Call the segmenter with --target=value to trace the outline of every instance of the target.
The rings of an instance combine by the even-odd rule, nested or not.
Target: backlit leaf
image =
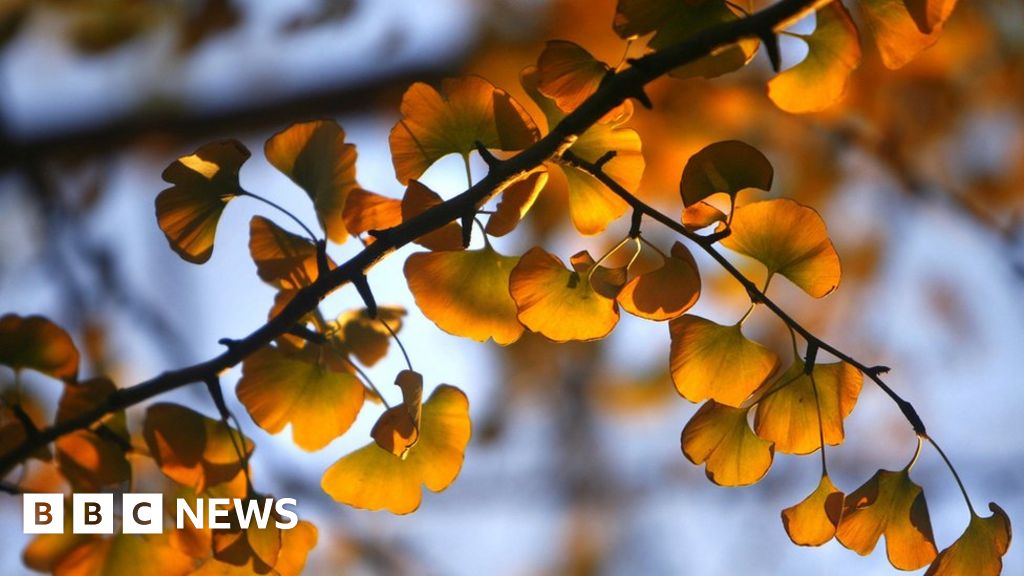
[[[501,199],[495,211],[488,220],[485,229],[486,234],[496,237],[504,236],[513,230],[526,215],[548,181],[548,171],[542,167],[510,185],[501,192]]]
[[[422,485],[435,492],[443,490],[453,482],[462,466],[464,452],[470,438],[471,430],[468,401],[463,393],[455,387],[440,384],[423,405],[419,438],[403,460],[373,442],[340,459],[325,472],[321,484],[323,490],[336,500],[354,507],[375,510],[386,509],[396,514],[405,514],[415,511],[421,502]]]
[[[622,289],[617,298],[623,309],[634,315],[651,320],[662,321],[678,317],[695,304],[700,296],[701,286],[699,271],[691,253],[681,243],[677,242],[672,246],[670,257],[664,259],[661,267],[633,278]]]
[[[844,93],[849,76],[859,65],[861,57],[860,41],[857,29],[846,9],[841,2],[832,2],[817,11],[817,23],[814,32],[808,36],[800,36],[808,45],[807,57],[797,65],[784,71],[768,82],[768,96],[783,110],[794,113],[816,112],[826,108],[839,100]]]
[[[699,402],[710,398],[720,404],[737,407],[778,369],[780,362],[776,354],[745,337],[742,333],[740,325],[723,326],[698,316],[685,315],[670,322],[671,345],[670,368],[673,381],[680,394],[692,402]]]
[[[423,382],[420,374],[410,370],[403,370],[398,374],[395,384],[401,389],[403,396],[403,402],[385,411],[378,420],[371,431],[371,436],[379,447],[403,459],[407,456],[409,450],[415,445],[419,438],[419,430],[422,412],[422,398]]]
[[[374,366],[387,352],[391,336],[390,332],[381,324],[385,322],[396,334],[401,330],[406,309],[396,306],[378,306],[377,311],[377,318],[370,318],[366,309],[352,310],[341,313],[333,324],[333,329],[340,337],[345,348],[353,354],[364,366]]]
[[[295,124],[269,138],[265,146],[265,154],[269,162],[303,189],[313,202],[320,225],[331,241],[338,243],[344,242],[348,235],[343,218],[343,212],[348,194],[357,187],[355,162],[357,156],[355,146],[345,142],[345,131],[336,123],[330,119]]]
[[[880,470],[863,485],[846,497],[842,517],[836,533],[837,539],[845,546],[861,555],[867,555],[873,550],[879,538],[884,534],[888,558],[893,567],[903,570],[916,570],[930,563],[937,555],[925,497],[920,486],[910,480],[908,470],[895,471]]]
[[[281,290],[287,291],[300,289],[314,282],[318,276],[317,249],[310,239],[290,233],[264,217],[254,216],[250,223],[250,236],[249,247],[251,256],[257,268],[257,273],[262,280]],[[333,262],[328,258],[329,265],[333,267]]]
[[[687,161],[680,180],[680,192],[684,205],[691,206],[716,193],[725,193],[734,198],[739,191],[748,188],[755,188],[767,191],[771,188],[774,175],[773,167],[768,160],[760,151],[746,143],[734,140],[713,143],[700,150]]]
[[[575,110],[579,105],[596,91],[606,76],[612,69],[605,63],[596,59],[584,48],[573,42],[562,40],[548,41],[538,60],[537,67],[537,87],[540,93],[554,101],[558,108],[567,113]],[[621,115],[623,110],[621,105],[607,113],[602,121]]]
[[[604,295],[598,292],[589,277],[595,263],[586,252],[577,253],[572,260],[574,270],[567,269],[558,258],[540,248],[533,248],[522,256],[510,275],[509,290],[518,310],[518,319],[527,328],[557,342],[573,340],[592,340],[606,337],[618,322],[619,314],[614,295]]]
[[[242,192],[238,177],[240,166],[250,157],[250,152],[237,140],[226,140],[205,145],[191,155],[181,157],[164,170],[161,177],[173,186],[162,191],[156,198],[156,214],[159,225],[173,250],[186,261],[199,264],[207,262],[212,254],[217,225],[227,203]]]
[[[891,69],[901,68],[915,58],[920,52],[934,44],[939,39],[940,27],[936,27],[928,34],[922,33],[908,11],[905,0],[860,0],[858,4],[872,34],[884,65]]]
[[[1012,532],[1009,517],[998,505],[990,502],[989,507],[993,515],[986,517],[981,517],[972,512],[970,522],[964,533],[948,548],[941,552],[925,574],[925,576],[997,576],[1002,573],[1002,556],[1006,554],[1010,544]]]
[[[348,232],[354,236],[373,230],[385,230],[399,225],[402,221],[401,200],[384,196],[358,188],[349,193],[343,213],[343,219]],[[373,240],[372,235],[369,240]]]
[[[843,510],[844,494],[833,485],[828,475],[823,475],[816,490],[799,503],[783,510],[781,516],[786,532],[794,543],[801,546],[820,546],[833,538]]]
[[[731,234],[722,240],[722,244],[732,250],[753,258],[765,265],[770,276],[777,273],[784,276],[813,297],[820,298],[830,293],[838,286],[842,274],[839,258],[829,238],[825,223],[816,211],[793,200],[781,198],[748,204],[735,210],[731,226]]]
[[[32,369],[53,377],[72,382],[78,377],[79,353],[69,335],[61,328],[47,318],[40,316],[22,316],[15,314],[8,314],[0,317],[0,365],[6,365],[17,371],[24,369]]]
[[[820,448],[818,406],[821,413],[821,428],[826,444],[835,445],[842,443],[844,436],[843,420],[851,413],[857,401],[862,385],[863,377],[857,369],[847,363],[817,364],[813,367],[814,383],[804,372],[804,363],[797,359],[773,387],[758,403],[755,415],[755,429],[758,435],[774,442],[779,451],[795,454],[808,454]]]
[[[190,573],[193,567],[191,559],[168,545],[166,536],[161,534],[147,535],[117,534],[109,537],[91,538],[66,554],[53,567],[53,575],[58,576],[111,576],[130,573],[134,576],[183,576]]]
[[[921,33],[928,34],[942,25],[948,18],[957,4],[957,0],[904,0],[906,7]]]
[[[436,161],[449,154],[456,153],[466,157],[475,149],[477,141],[487,148],[508,151],[522,150],[538,139],[539,134],[535,125],[521,105],[504,91],[496,88],[485,79],[475,76],[444,79],[441,93],[425,83],[415,83],[405,92],[401,105],[402,117],[392,130],[389,139],[396,176],[401,183],[409,184],[410,180],[419,177]]]
[[[705,403],[690,420],[683,430],[681,440],[683,453],[694,464],[706,464],[706,475],[714,483],[725,486],[741,486],[755,483],[765,475],[772,464],[774,449],[771,443],[756,436],[750,428],[748,421],[749,409],[726,406],[712,400]]]
[[[68,481],[76,492],[94,493],[116,486],[131,479],[131,467],[128,461],[123,447],[110,439],[101,436],[95,432],[87,430],[78,430],[61,437],[55,442],[57,460],[61,473]]]
[[[697,231],[717,223],[726,221],[727,217],[721,210],[704,201],[700,201],[684,208],[681,220],[685,227],[692,231]]]
[[[492,339],[498,344],[507,345],[518,340],[524,329],[517,319],[517,307],[509,292],[510,276],[520,258],[501,255],[488,246],[478,250],[415,253],[406,260],[404,271],[410,289],[420,310],[441,329],[451,334],[483,342]]]
[[[267,346],[249,356],[243,363],[243,374],[236,388],[238,397],[256,423],[271,434],[279,433],[286,425],[291,425],[293,441],[301,448],[308,451],[319,450],[348,430],[361,409],[364,399],[363,386],[350,372],[338,372],[321,365],[316,359],[316,351],[289,353],[279,348]]]
[[[104,405],[117,388],[108,378],[98,377],[72,385],[66,385],[59,401],[56,418],[58,423],[80,416]]]
[[[427,210],[444,202],[438,194],[416,180],[411,180],[401,203],[401,212],[403,221],[407,221],[421,214]],[[420,237],[415,240],[416,243],[431,250],[440,251],[451,251],[464,249],[462,237],[462,229],[459,223],[449,222],[440,228]]]

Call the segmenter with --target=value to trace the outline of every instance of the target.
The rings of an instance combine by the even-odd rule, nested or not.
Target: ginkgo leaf
[[[375,510],[386,509],[396,514],[405,514],[415,511],[421,502],[423,485],[436,493],[448,487],[458,475],[471,433],[468,401],[464,393],[452,386],[440,385],[423,405],[418,441],[409,450],[405,458],[401,459],[372,442],[339,460],[326,471],[321,482],[322,489],[337,501],[354,507]]]
[[[370,318],[366,309],[352,310],[340,314],[335,321],[332,328],[341,339],[344,346],[365,366],[372,366],[386,355],[391,337],[391,331],[398,333],[401,329],[406,310],[398,306],[378,306],[376,318]],[[387,323],[390,331],[382,323]]]
[[[419,177],[436,161],[449,154],[456,153],[466,157],[475,150],[477,141],[489,149],[512,151],[523,149],[537,140],[540,135],[533,121],[519,103],[506,92],[496,88],[486,80],[477,76],[443,79],[441,93],[424,83],[414,83],[404,94],[400,108],[402,117],[392,130],[389,139],[396,176],[401,183],[409,184],[410,180]]]
[[[573,340],[592,340],[606,337],[619,321],[618,307],[612,295],[605,295],[598,292],[591,280],[591,271],[595,265],[588,253],[582,252],[572,257],[574,271],[567,269],[557,257],[536,246],[522,256],[510,275],[509,290],[518,310],[518,319],[527,328],[557,342]]]
[[[143,434],[149,450],[163,473],[176,482],[201,494],[208,488],[229,482],[238,476],[245,464],[239,460],[234,443],[240,435],[235,431],[229,431],[222,422],[207,417],[186,407],[169,403],[156,403],[147,408]],[[254,445],[248,438],[244,438],[241,448],[246,457],[252,452]]]
[[[858,31],[848,12],[841,2],[831,2],[816,12],[817,21],[815,31],[810,35],[800,37],[808,44],[808,53],[804,60],[795,66],[784,71],[768,82],[768,95],[779,108],[792,113],[805,113],[823,110],[839,100],[845,91],[849,75],[860,65],[861,51]]]
[[[403,459],[407,456],[409,450],[415,445],[419,438],[419,430],[422,411],[422,399],[423,381],[421,375],[411,370],[403,370],[397,375],[395,384],[401,389],[404,402],[385,411],[378,420],[371,431],[371,436],[380,447]]]
[[[622,289],[617,298],[618,302],[627,312],[640,317],[657,321],[669,320],[678,317],[695,304],[700,296],[701,286],[699,271],[692,255],[681,243],[677,242],[672,246],[670,256],[664,259],[662,266],[632,279]]]
[[[494,212],[487,221],[485,231],[489,236],[500,237],[512,231],[526,215],[548,181],[548,171],[542,167],[510,185],[501,192],[501,199]]]
[[[924,576],[999,576],[1002,572],[1002,557],[1008,550],[1012,533],[1009,517],[998,505],[990,502],[989,507],[993,515],[986,517],[981,517],[972,511],[970,523],[961,536],[950,547],[941,551]]]
[[[841,275],[840,261],[830,239],[824,221],[815,210],[790,199],[780,198],[748,204],[735,209],[730,228],[731,234],[722,240],[722,244],[732,250],[753,258],[765,265],[770,275],[781,274],[813,297],[820,298],[829,294],[838,286]]]
[[[597,90],[601,83],[612,70],[607,64],[595,58],[584,48],[573,42],[562,40],[548,41],[537,62],[537,87],[540,93],[554,101],[558,108],[567,113],[574,111],[577,107]],[[603,122],[621,115],[624,107],[620,105],[609,111],[601,120]]]
[[[8,314],[0,317],[0,365],[5,365],[17,371],[24,369],[31,369],[56,378],[71,382],[76,381],[79,362],[79,353],[69,335],[60,327],[45,317],[39,316],[22,316],[15,314]]]
[[[104,405],[112,394],[116,391],[116,386],[108,378],[98,377],[72,385],[66,385],[59,401],[55,422],[60,423],[87,413]]]
[[[683,3],[673,0],[618,0],[613,26],[615,31],[622,39],[655,33],[649,42],[651,48],[660,49],[692,38],[705,29],[736,20],[740,18],[726,0],[688,0]],[[711,55],[672,70],[671,75],[682,78],[697,76],[712,78],[736,70],[749,62],[757,50],[759,44],[757,40],[748,39],[719,49]]]
[[[937,26],[929,33],[922,33],[907,7],[906,0],[860,0],[858,4],[872,34],[884,65],[891,69],[898,69],[912,61],[920,52],[934,44],[938,40],[941,26]]]
[[[313,202],[320,225],[332,242],[343,243],[348,235],[343,218],[343,212],[348,194],[357,187],[355,162],[357,156],[355,146],[345,142],[345,131],[331,119],[294,124],[268,139],[265,145],[265,156],[271,164],[303,189]]]
[[[283,531],[270,522],[264,528],[255,523],[244,529],[238,524],[237,517],[232,517],[229,521],[232,527],[225,529],[211,530],[211,544],[213,559],[234,566],[248,567],[256,574],[266,574],[272,571],[281,551]],[[242,500],[243,505],[260,507],[259,499],[246,499]],[[268,500],[264,500],[264,506]]]
[[[23,550],[22,559],[27,568],[38,572],[51,573],[56,565],[68,554],[76,548],[93,539],[98,539],[96,535],[77,534],[73,532],[73,519],[72,514],[65,514],[63,530],[59,533],[36,535]],[[71,506],[70,499],[66,498],[64,503],[65,509]]]
[[[820,546],[831,540],[834,536],[843,510],[844,494],[835,487],[827,474],[821,476],[820,484],[812,493],[799,503],[783,510],[781,516],[787,534],[794,543],[801,546]]]
[[[161,177],[173,186],[162,191],[156,198],[156,214],[159,226],[164,233],[171,247],[177,254],[188,262],[200,264],[208,261],[212,254],[218,222],[228,202],[243,192],[240,186],[238,176],[240,166],[250,157],[250,152],[237,140],[226,140],[205,145],[191,155],[181,157],[164,170]]]
[[[54,564],[52,569],[55,576],[110,576],[120,574],[130,574],[140,576],[183,576],[192,572],[193,568],[192,559],[168,545],[166,536],[159,534],[147,535],[117,534],[109,537],[89,538],[66,554]]]
[[[749,409],[726,406],[711,400],[704,404],[684,427],[681,438],[682,452],[694,464],[706,464],[706,476],[716,484],[724,486],[741,486],[756,483],[766,474],[772,463],[774,452],[773,444],[756,436],[750,428],[748,421]]]
[[[681,221],[685,227],[692,231],[697,231],[717,223],[726,221],[727,217],[721,210],[704,201],[701,201],[685,207],[682,214]]]
[[[401,200],[384,196],[358,188],[349,193],[342,216],[348,232],[354,236],[373,230],[385,230],[399,225],[402,221]],[[369,240],[373,240],[372,235]]]
[[[873,550],[879,538],[884,534],[888,558],[893,567],[903,570],[916,570],[930,563],[936,556],[936,549],[926,502],[922,489],[909,478],[909,471],[905,469],[897,472],[880,470],[863,485],[846,497],[842,517],[836,533],[837,539],[846,547],[862,555],[867,555]]]
[[[403,221],[407,221],[421,214],[427,210],[444,202],[438,194],[416,180],[411,180],[401,203],[401,212]],[[462,235],[462,229],[459,223],[449,222],[440,228],[420,237],[415,240],[416,243],[431,250],[440,251],[451,251],[464,249]]]
[[[315,351],[301,351],[291,354],[279,348],[266,346],[252,354],[244,361],[242,369],[243,374],[236,388],[237,396],[257,424],[272,434],[278,433],[287,425],[291,424],[292,438],[296,445],[307,451],[319,450],[348,430],[360,411],[364,400],[363,386],[352,373],[335,371],[318,363]]]
[[[713,143],[701,149],[688,160],[683,170],[680,182],[680,192],[684,205],[688,207],[695,204],[716,193],[725,193],[734,198],[739,191],[748,188],[755,188],[767,191],[771,188],[774,176],[773,167],[765,156],[753,146],[737,140],[731,140]]]
[[[942,25],[948,18],[957,4],[957,0],[903,0],[909,12],[920,31],[924,34],[929,34]]]
[[[302,572],[309,552],[317,543],[318,531],[312,523],[301,520],[292,529],[282,530],[268,527],[262,530],[252,527],[240,533],[244,535],[229,543],[234,546],[223,550],[219,559],[217,555],[203,563],[191,576],[250,576],[254,574],[272,574],[276,576],[299,576]],[[276,552],[271,555],[268,550],[257,552],[252,549],[250,535],[262,535],[264,541],[269,541],[268,535],[278,537],[278,545],[274,547]],[[233,553],[230,557],[224,559],[224,553]]]
[[[720,404],[737,407],[778,369],[780,361],[776,354],[743,336],[740,324],[724,326],[698,316],[685,315],[670,322],[671,345],[670,360],[671,375],[679,394],[692,402],[699,402],[710,398]]]
[[[123,447],[110,439],[102,437],[95,432],[87,430],[78,430],[58,438],[55,444],[58,465],[62,474],[76,492],[94,493],[130,480],[131,476],[131,467]]]
[[[809,454],[820,448],[819,420],[819,406],[821,429],[825,442],[831,445],[839,445],[844,439],[843,420],[851,413],[857,401],[862,385],[863,377],[857,369],[847,363],[815,364],[813,371],[814,380],[804,372],[804,363],[798,359],[758,403],[755,415],[755,430],[759,436],[774,442],[778,451],[795,454]]]
[[[517,319],[517,307],[509,292],[510,276],[520,258],[501,255],[489,246],[477,250],[417,253],[410,256],[404,266],[404,273],[417,305],[426,316],[445,332],[483,342],[492,339],[499,345],[508,345],[518,340],[524,329]]]
[[[257,268],[257,273],[262,280],[279,289],[287,291],[300,289],[314,282],[318,276],[317,249],[310,239],[290,233],[264,217],[254,216],[250,223],[250,236],[249,247],[251,256]],[[328,265],[334,267],[333,262],[328,256]]]

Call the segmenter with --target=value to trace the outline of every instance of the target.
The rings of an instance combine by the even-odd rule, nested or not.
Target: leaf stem
[[[592,281],[593,276],[599,267],[610,257],[620,249],[628,242],[632,239],[628,235],[619,242],[619,243],[609,250],[603,255],[599,259],[588,272],[587,279],[588,283]]]
[[[296,216],[291,212],[280,205],[260,195],[247,191],[243,190],[237,195],[250,197],[267,205],[277,210],[287,216],[301,227],[315,245],[320,239]]]
[[[807,375],[810,379],[815,400],[815,405],[817,417],[821,457],[822,473],[823,477],[828,474],[827,467],[826,452],[826,446],[824,438],[822,415],[820,401],[820,397],[813,370]],[[794,347],[795,345],[795,336],[794,338]]]
[[[378,317],[378,321],[386,328],[399,347],[409,370],[414,372],[414,369],[406,349],[397,334],[383,318]]]
[[[919,435],[917,438],[917,445],[914,453],[911,459],[905,467],[904,469],[908,472],[912,470],[918,460],[920,455],[922,451],[924,437]]]
[[[972,516],[978,516],[974,508],[967,491],[958,473],[947,456],[934,439],[930,436],[923,436],[930,443],[940,456],[953,476],[963,496],[967,506]]]

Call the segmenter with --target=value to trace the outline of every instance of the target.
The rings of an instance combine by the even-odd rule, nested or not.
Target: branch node
[[[604,166],[614,158],[618,155],[616,150],[609,150],[594,162],[594,166],[597,171],[602,171]]]
[[[309,342],[322,345],[327,343],[327,338],[322,334],[314,331],[302,325],[294,325],[287,329],[288,334],[295,336]]]
[[[365,274],[359,274],[351,280],[363,301],[367,311],[367,315],[372,319],[377,318],[377,305],[375,299],[368,283],[368,280]]]
[[[761,40],[764,45],[770,61],[772,68],[775,73],[779,72],[781,68],[781,58],[778,38],[774,31],[769,29],[759,34]]]
[[[889,366],[878,365],[872,367],[868,369],[868,375],[877,377],[882,374],[887,374],[890,370]]]
[[[817,341],[809,340],[807,346],[804,365],[804,373],[808,375],[812,373],[815,366],[817,354],[819,350],[819,345]]]
[[[701,242],[709,246],[731,235],[731,230],[728,226],[719,231],[714,232],[709,234],[705,236],[701,236]]]
[[[502,161],[492,154],[481,141],[477,140],[474,145],[477,152],[487,165],[489,169],[493,169],[500,165]]]
[[[472,238],[473,220],[475,216],[475,210],[465,213],[461,218],[461,222],[462,242],[463,248],[469,248]]]
[[[330,270],[329,262],[326,251],[326,239],[319,239],[316,244],[316,260],[318,272],[318,279],[326,275]]]
[[[218,340],[218,344],[225,346],[229,352],[235,350],[239,343],[239,341],[234,339],[228,338],[222,338]]]
[[[643,87],[639,85],[631,91],[631,96],[637,100],[643,107],[649,110],[653,108],[653,104]]]
[[[203,380],[222,420],[226,422],[230,416],[221,388],[218,376],[209,376]]]
[[[641,225],[643,217],[643,213],[641,210],[634,208],[631,218],[631,223],[629,233],[629,237],[635,239],[639,237],[641,233]]]

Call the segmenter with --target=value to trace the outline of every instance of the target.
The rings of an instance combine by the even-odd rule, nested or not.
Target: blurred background
[[[86,355],[83,375],[109,374],[121,387],[219,353],[218,339],[242,337],[265,321],[275,290],[259,281],[248,253],[248,223],[253,214],[275,215],[252,202],[234,201],[221,221],[214,258],[199,267],[175,256],[156,224],[153,204],[165,165],[212,139],[238,137],[255,153],[242,170],[243,187],[270,197],[311,223],[315,218],[305,194],[263,159],[263,140],[294,121],[336,117],[358,148],[358,179],[363,188],[399,198],[386,139],[408,84],[475,72],[508,90],[541,119],[518,85],[519,70],[535,62],[547,39],[571,39],[614,66],[628,48],[611,30],[615,1],[519,0],[470,1],[257,0],[2,0],[0,21],[0,313],[45,314],[68,329]],[[772,194],[794,197],[821,210],[843,262],[843,280],[837,293],[815,302],[782,280],[770,292],[798,319],[865,363],[892,366],[888,382],[913,404],[957,466],[979,510],[995,500],[1019,523],[1024,516],[1024,382],[1018,365],[1024,342],[1024,5],[1015,0],[961,2],[937,44],[900,72],[884,70],[869,40],[844,102],[819,115],[793,116],[777,110],[764,94],[770,66],[761,54],[743,71],[712,81],[662,79],[649,88],[654,110],[638,109],[630,125],[642,135],[646,168],[639,194],[672,215],[679,213],[678,178],[687,158],[709,142],[740,138],[765,151],[777,170]],[[379,409],[368,404],[352,431],[311,455],[257,428],[231,393],[228,402],[255,443],[254,482],[259,490],[298,499],[300,516],[317,524],[321,537],[306,566],[309,574],[891,574],[881,547],[864,559],[833,542],[814,550],[790,544],[778,514],[816,486],[819,460],[778,454],[769,476],[751,488],[714,487],[679,451],[679,431],[697,408],[677,395],[668,376],[668,327],[625,315],[610,339],[588,344],[555,345],[530,336],[505,349],[445,335],[416,310],[400,269],[409,247],[372,270],[376,300],[410,309],[400,336],[429,384],[454,383],[469,394],[474,433],[460,478],[445,493],[427,494],[419,511],[407,517],[343,508],[319,490],[320,475],[332,462],[365,442]],[[892,402],[867,382],[842,446],[828,451],[833,480],[848,493],[881,468],[901,468],[915,449],[914,435]],[[603,236],[582,239],[571,230],[564,198],[555,187],[515,234],[493,241],[507,255],[541,243],[564,259],[584,247],[597,255],[621,239],[629,222],[619,222]],[[949,545],[967,524],[967,514],[956,486],[934,451],[926,448],[913,476],[925,488],[939,548]],[[705,294],[694,312],[732,323],[748,306],[742,289],[701,258]],[[21,572],[20,498],[1,497],[0,560],[5,575]],[[447,198],[466,187],[462,161],[451,156],[430,169],[423,181]],[[760,309],[746,325],[746,333],[785,354],[789,339],[778,321]],[[60,393],[59,383],[26,374],[25,387],[48,418]],[[215,417],[205,389],[195,385],[166,396]],[[61,489],[48,465],[33,463],[22,477],[28,487]],[[362,304],[350,287],[323,303],[327,316]],[[387,384],[405,364],[395,350],[369,374]],[[806,49],[801,41],[783,38],[784,66],[797,63]],[[1005,574],[1024,574],[1024,555],[1017,544],[1005,558]],[[331,251],[338,262],[359,250],[352,241]],[[763,274],[756,263],[732,256],[751,275]],[[666,248],[672,240],[651,230],[646,234]],[[141,429],[139,409],[129,412],[134,431]],[[12,374],[2,369],[0,387],[11,387]]]

